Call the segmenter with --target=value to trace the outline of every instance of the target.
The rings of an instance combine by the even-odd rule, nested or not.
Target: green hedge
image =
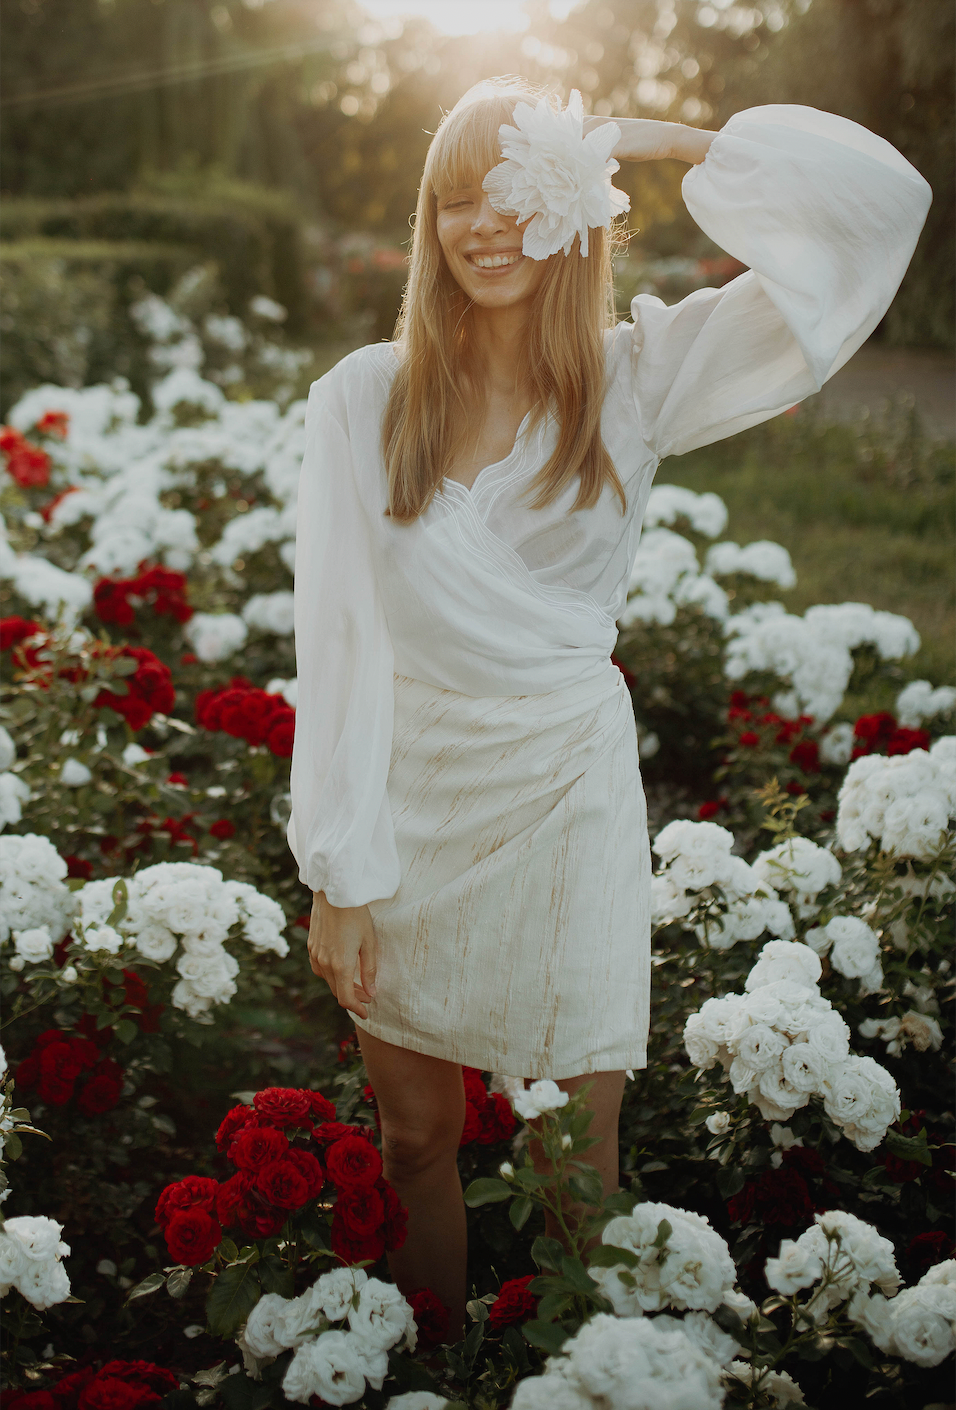
[[[128,315],[128,305],[148,290],[163,295],[195,261],[194,251],[186,247],[139,241],[105,241],[35,238],[0,242],[0,412],[3,416],[24,391],[40,383],[77,386],[124,375],[141,394],[146,386],[146,347]]]
[[[187,250],[192,263],[214,261],[218,268],[223,294],[231,312],[242,317],[250,298],[258,294],[270,294],[288,309],[287,331],[296,336],[308,327],[311,305],[298,211],[288,201],[269,192],[238,187],[235,196],[191,197],[138,192],[100,195],[69,200],[8,199],[3,205],[0,241],[18,244],[48,240],[174,247]]]

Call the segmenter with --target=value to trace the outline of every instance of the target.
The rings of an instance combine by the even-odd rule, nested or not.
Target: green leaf
[[[299,1229],[310,1246],[317,1250],[328,1251],[330,1247],[329,1238],[329,1229],[327,1223],[316,1211],[313,1207],[309,1207],[300,1221],[297,1221]]]
[[[237,1263],[226,1268],[216,1276],[207,1298],[206,1305],[207,1320],[210,1332],[223,1338],[230,1337],[242,1325],[257,1302],[260,1294],[260,1283],[256,1267],[248,1263]]]
[[[388,1352],[389,1374],[395,1379],[400,1393],[411,1392],[424,1392],[439,1393],[436,1381],[423,1366],[406,1354],[393,1349]]]
[[[600,1176],[592,1167],[586,1167],[568,1180],[569,1188],[576,1199],[587,1205],[595,1207],[601,1205],[603,1194],[603,1188]]]
[[[617,1191],[608,1196],[603,1205],[603,1212],[613,1217],[618,1216],[629,1216],[638,1202],[638,1196],[630,1191]]]
[[[534,1209],[534,1202],[528,1195],[522,1195],[513,1200],[509,1213],[510,1221],[515,1229],[521,1231]]]
[[[547,1322],[536,1319],[525,1323],[522,1329],[523,1336],[530,1344],[539,1348],[550,1354],[555,1355],[560,1352],[569,1334],[565,1328],[559,1324],[552,1322]]]
[[[274,1389],[273,1384],[263,1381],[256,1383],[241,1373],[236,1375],[228,1376],[219,1384],[218,1391],[228,1410],[265,1410],[272,1400]]]
[[[928,1166],[932,1166],[932,1155],[928,1147],[925,1127],[917,1137],[906,1137],[892,1130],[888,1130],[885,1137],[885,1144],[891,1153],[900,1158],[916,1162]]]
[[[469,1185],[464,1194],[464,1202],[470,1207],[477,1207],[487,1203],[500,1202],[510,1198],[512,1194],[512,1187],[502,1180],[491,1178],[481,1178],[474,1181]]]
[[[540,1235],[535,1238],[531,1248],[531,1256],[534,1262],[540,1267],[548,1268],[554,1271],[559,1271],[564,1253],[564,1249],[558,1240]]]
[[[149,1295],[159,1290],[166,1283],[166,1274],[162,1272],[153,1272],[142,1281],[131,1289],[127,1295],[126,1302]]]
[[[120,924],[127,914],[128,906],[128,892],[125,880],[121,878],[116,881],[112,891],[113,909],[107,919],[105,924],[114,928]]]
[[[114,1032],[117,1039],[125,1045],[131,1043],[138,1033],[138,1027],[133,1021],[128,1018],[122,1018],[115,1025]]]
[[[184,1296],[192,1279],[194,1271],[193,1267],[178,1267],[169,1274],[166,1281],[167,1290],[172,1297],[177,1299]]]
[[[611,1267],[623,1265],[629,1268],[633,1268],[639,1265],[640,1259],[633,1251],[611,1245],[602,1244],[589,1251],[587,1255],[589,1265],[597,1267]]]
[[[276,1293],[285,1298],[290,1299],[294,1296],[294,1278],[293,1271],[277,1255],[270,1255],[261,1259],[259,1265],[259,1274],[263,1293]]]
[[[550,1322],[561,1316],[571,1306],[573,1299],[572,1295],[568,1293],[562,1293],[550,1292],[541,1297],[537,1309],[537,1319],[544,1322]]]
[[[526,1166],[517,1168],[514,1173],[514,1183],[526,1190],[540,1188],[551,1183],[553,1177],[540,1174],[531,1167]]]
[[[836,1345],[848,1351],[859,1364],[867,1369],[872,1369],[874,1362],[868,1347],[863,1341],[858,1338],[847,1335],[836,1338]]]
[[[14,1160],[18,1159],[22,1153],[22,1142],[18,1134],[12,1131],[6,1133],[4,1153],[4,1159]]]
[[[239,1250],[235,1243],[229,1238],[223,1238],[219,1246],[218,1251],[224,1262],[231,1262],[238,1258]]]
[[[484,1336],[484,1325],[483,1321],[478,1321],[472,1327],[462,1343],[462,1357],[469,1368],[473,1367]]]
[[[742,1190],[746,1182],[746,1172],[740,1165],[729,1165],[717,1170],[716,1181],[718,1190],[722,1197],[726,1199]]]
[[[566,1254],[562,1262],[562,1273],[575,1290],[590,1296],[599,1290],[580,1259]]]
[[[673,1231],[672,1226],[666,1219],[662,1219],[659,1223],[656,1236],[652,1246],[659,1249],[663,1248],[671,1236]]]

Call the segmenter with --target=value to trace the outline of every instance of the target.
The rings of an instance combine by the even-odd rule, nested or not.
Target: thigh
[[[357,1027],[358,1042],[383,1123],[406,1130],[424,1129],[464,1123],[465,1103],[461,1064],[411,1051],[385,1041]]]
[[[589,1092],[586,1101],[594,1115],[587,1132],[590,1136],[604,1139],[617,1136],[620,1112],[625,1082],[625,1074],[622,1070],[590,1074],[557,1081],[557,1086],[572,1096],[582,1088],[589,1087]]]

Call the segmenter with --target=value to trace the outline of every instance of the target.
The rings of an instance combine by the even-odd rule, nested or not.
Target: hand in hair
[[[716,133],[676,123],[645,119],[608,118],[592,116],[584,120],[585,133],[607,122],[616,122],[621,129],[621,139],[610,155],[618,161],[645,161],[672,158],[696,164],[703,160]]]

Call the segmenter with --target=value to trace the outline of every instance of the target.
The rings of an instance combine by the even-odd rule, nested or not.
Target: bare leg
[[[406,1294],[428,1286],[449,1310],[449,1336],[456,1341],[463,1334],[466,1291],[466,1218],[456,1157],[466,1114],[461,1065],[394,1046],[359,1029],[358,1039],[377,1102],[382,1126],[384,1173],[408,1211],[408,1233],[404,1246],[387,1257],[396,1285]]]
[[[613,1071],[580,1076],[558,1081],[557,1086],[572,1095],[582,1087],[590,1085],[588,1105],[594,1114],[587,1135],[599,1138],[601,1143],[590,1148],[582,1159],[596,1168],[601,1177],[604,1197],[618,1190],[619,1183],[618,1125],[625,1078],[624,1072]],[[545,1157],[540,1141],[530,1141],[530,1151],[535,1168],[541,1173],[548,1174],[552,1172],[551,1164]],[[561,1228],[554,1216],[545,1214],[546,1235],[564,1241]],[[581,1215],[582,1205],[565,1207],[564,1216],[566,1221],[572,1221]]]

